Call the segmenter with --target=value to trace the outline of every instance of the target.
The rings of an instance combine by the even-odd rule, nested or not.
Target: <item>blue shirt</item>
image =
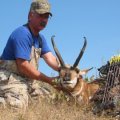
[[[18,28],[14,31],[13,31],[8,40],[3,52],[1,56],[1,59],[6,60],[14,60],[18,58],[24,59],[26,60],[30,60],[30,57],[32,45],[36,46],[34,47],[37,48],[41,47],[39,44],[39,40],[38,40],[39,38],[35,36],[32,36],[32,35],[29,30],[26,26],[22,26]],[[52,52],[51,51],[48,46],[46,40],[42,34],[40,34],[40,37],[42,41],[42,46],[41,56],[48,52]]]

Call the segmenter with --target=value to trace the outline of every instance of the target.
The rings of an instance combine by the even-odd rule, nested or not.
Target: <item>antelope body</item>
[[[77,67],[80,60],[81,59],[85,49],[87,42],[85,36],[84,39],[85,39],[83,47],[81,51],[80,52],[80,53],[75,62],[73,65],[74,66],[66,65],[64,62],[54,42],[53,35],[51,39],[54,50],[57,56],[61,66],[60,69],[59,73],[60,79],[62,81],[60,81],[63,88],[67,90],[77,101],[79,103],[88,104],[90,100],[94,95],[99,88],[99,85],[93,82],[89,83],[84,80],[82,76],[83,75],[87,73],[88,71],[92,69],[92,68],[84,70],[81,70]]]

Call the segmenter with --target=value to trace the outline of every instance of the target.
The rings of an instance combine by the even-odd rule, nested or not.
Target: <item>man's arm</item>
[[[43,55],[42,56],[42,57],[48,65],[52,68],[57,71],[59,71],[59,62],[56,57],[51,53],[53,52],[49,52]]]
[[[33,67],[35,66],[33,66],[27,61],[23,59],[16,59],[16,63],[19,71],[20,72],[24,75],[32,79],[41,80],[52,85],[53,84],[52,81],[54,78],[53,77],[49,77],[40,72]]]

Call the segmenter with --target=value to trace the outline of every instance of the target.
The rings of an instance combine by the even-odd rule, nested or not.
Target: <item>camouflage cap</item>
[[[36,13],[40,14],[49,13],[52,17],[52,13],[50,11],[50,5],[47,0],[33,0],[33,2],[31,4],[30,10],[33,11],[38,12]]]

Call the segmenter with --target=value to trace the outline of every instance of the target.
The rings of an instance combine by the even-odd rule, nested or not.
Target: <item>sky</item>
[[[98,68],[107,63],[111,56],[115,55],[120,54],[120,0],[49,0],[49,1],[51,5],[51,11],[53,15],[49,20],[47,27],[42,31],[41,32],[45,37],[47,40],[49,46],[53,53],[54,55],[54,53],[51,42],[51,36],[55,34],[55,42],[66,64],[70,64],[73,65],[83,45],[84,41],[83,37],[87,37],[87,46],[85,50],[84,54],[80,62],[78,67],[81,69],[84,69],[92,67],[95,68],[86,75],[89,77],[93,75],[97,76],[98,74],[97,68]],[[18,27],[26,23],[27,21],[29,9],[31,4],[32,0],[2,0],[0,3],[0,55],[1,55],[9,36],[12,32],[14,30]],[[43,59],[40,59],[39,66],[39,70],[49,76],[53,76],[57,74],[58,73],[53,70],[47,66]]]

